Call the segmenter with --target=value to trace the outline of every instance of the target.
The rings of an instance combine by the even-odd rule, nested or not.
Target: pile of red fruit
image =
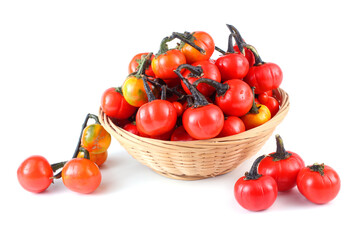
[[[140,136],[163,140],[184,141],[206,139],[229,136],[243,132],[263,124],[276,115],[279,108],[279,101],[272,95],[272,91],[280,86],[283,76],[280,67],[276,64],[262,61],[256,49],[245,42],[236,28],[227,24],[230,31],[228,39],[228,48],[226,52],[215,46],[214,40],[208,33],[200,31],[179,33],[175,32],[161,41],[160,48],[157,54],[147,53],[141,53],[134,56],[129,65],[129,74],[121,87],[107,89],[102,96],[101,105],[103,112],[119,126],[132,133]],[[177,47],[169,49],[168,42],[178,39]],[[215,49],[223,54],[216,59],[212,59]],[[236,45],[232,44],[235,39]]]
[[[275,201],[279,192],[284,192],[289,190],[296,186],[300,193],[311,202],[318,204],[324,204],[329,202],[337,196],[340,190],[341,181],[337,172],[328,165],[315,163],[305,167],[305,163],[299,155],[294,152],[285,150],[282,138],[278,135],[276,135],[277,146],[276,151],[269,154],[258,157],[254,162],[249,172],[246,172],[244,176],[238,179],[234,187],[235,198],[239,204],[247,210],[256,211],[264,210],[270,207]]]

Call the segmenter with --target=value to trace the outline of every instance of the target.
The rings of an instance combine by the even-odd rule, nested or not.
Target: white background
[[[359,194],[359,91],[359,17],[357,1],[205,1],[78,1],[13,1],[0,1],[0,56],[1,156],[0,239],[22,239],[35,236],[39,239],[236,239],[248,237],[260,238],[275,237],[279,239],[329,238],[348,236],[358,236]],[[275,150],[275,139],[273,135],[258,154],[242,164],[231,173],[211,179],[190,182],[169,179],[158,175],[129,156],[114,138],[109,150],[109,158],[102,168],[103,183],[93,194],[83,195],[69,191],[59,179],[42,194],[34,194],[23,190],[17,181],[16,170],[24,159],[35,154],[43,155],[52,163],[67,160],[72,156],[83,120],[88,112],[97,114],[102,93],[109,87],[120,86],[127,75],[128,62],[136,53],[149,51],[156,52],[162,38],[176,31],[180,32],[201,30],[210,33],[219,47],[225,49],[228,33],[225,23],[232,24],[238,28],[247,42],[255,46],[264,60],[277,63],[283,69],[284,77],[282,86],[290,95],[291,111],[274,133],[282,136],[286,148],[301,155],[307,165],[317,162],[329,165],[337,171],[342,181],[340,193],[332,202],[324,205],[316,205],[306,200],[296,189],[280,194],[272,207],[263,212],[250,212],[238,205],[233,196],[233,185],[249,168],[255,157]]]

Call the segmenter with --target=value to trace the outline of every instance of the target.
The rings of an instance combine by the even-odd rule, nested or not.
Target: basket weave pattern
[[[104,127],[126,150],[131,156],[143,164],[149,167],[156,172],[169,178],[187,180],[194,180],[208,178],[227,173],[235,169],[238,165],[258,152],[272,134],[278,124],[282,121],[289,111],[289,98],[287,93],[281,89],[275,89],[274,96],[280,101],[280,111],[266,123],[260,126],[236,135],[226,137],[203,140],[180,142],[182,141],[166,141],[147,138],[137,136],[115,125],[100,109],[99,118],[101,123]]]

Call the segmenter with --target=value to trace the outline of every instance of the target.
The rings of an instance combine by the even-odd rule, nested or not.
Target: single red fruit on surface
[[[301,157],[296,153],[285,150],[282,138],[278,135],[276,135],[277,148],[276,152],[271,153],[260,162],[258,169],[259,173],[264,175],[273,177],[277,184],[279,191],[287,191],[291,189],[296,186],[296,182],[297,176],[299,172],[305,165],[305,164]]]
[[[264,155],[257,158],[254,162],[249,172],[245,173],[245,176],[239,178],[235,184],[234,188],[234,192],[235,198],[239,204],[243,207],[248,210],[255,211],[259,211],[264,210],[270,207],[275,201],[277,197],[278,192],[277,185],[274,179],[270,176],[260,175],[257,171],[257,167],[259,163],[265,156]]]
[[[19,167],[17,171],[17,177],[20,184],[24,189],[31,192],[38,193],[42,192],[48,188],[52,182],[53,172],[51,166],[47,160],[43,157],[38,155],[34,155],[24,160]]]
[[[299,172],[297,178],[297,186],[300,193],[306,197],[310,201],[317,204],[324,204],[334,199],[338,194],[340,190],[340,178],[336,171],[332,168],[324,164],[316,164],[302,168]]]
[[[99,167],[95,163],[88,159],[84,158],[74,158],[66,163],[63,168],[61,174],[64,185],[71,190],[75,192],[86,194],[90,193],[96,190],[99,186],[101,182],[101,173]]]

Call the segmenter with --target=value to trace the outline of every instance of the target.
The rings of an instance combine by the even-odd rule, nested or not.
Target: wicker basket
[[[289,98],[287,93],[281,89],[275,89],[274,96],[280,101],[280,109],[277,114],[266,123],[260,126],[236,135],[220,138],[184,142],[178,141],[166,141],[140,137],[128,132],[117,126],[100,109],[99,118],[101,123],[108,132],[126,149],[129,154],[143,164],[149,167],[156,172],[164,176],[175,179],[188,180],[195,180],[207,178],[227,173],[235,169],[238,165],[258,152],[272,134],[276,127],[284,118],[288,112],[289,108]]]

